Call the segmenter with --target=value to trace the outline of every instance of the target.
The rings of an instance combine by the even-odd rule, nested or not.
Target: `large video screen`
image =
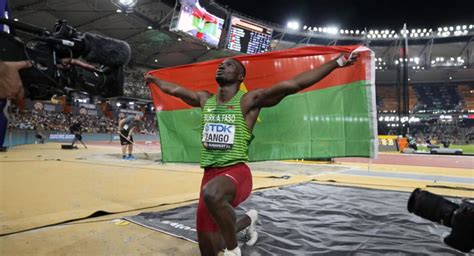
[[[272,37],[273,29],[266,27],[238,17],[232,17],[228,36],[227,41],[227,49],[233,50],[248,54],[252,54],[265,52],[269,50],[270,43]]]
[[[179,20],[172,21],[170,28],[171,31],[181,31],[185,33],[193,36],[211,45],[216,47],[218,46],[224,23],[224,19],[218,17],[206,11],[206,9],[200,6],[199,1],[192,2],[194,1],[182,1],[179,17],[175,17]]]

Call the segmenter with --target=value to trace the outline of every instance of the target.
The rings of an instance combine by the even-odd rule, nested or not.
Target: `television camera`
[[[20,71],[20,76],[24,85],[26,97],[33,99],[50,99],[52,95],[66,95],[73,91],[82,91],[92,95],[98,95],[105,97],[122,96],[124,79],[123,68],[129,61],[131,53],[130,47],[126,42],[89,33],[82,34],[64,20],[60,20],[55,23],[51,32],[33,25],[12,20],[0,18],[0,25],[7,25],[11,33],[0,32],[0,61],[11,61],[28,60],[32,62],[32,67]],[[76,59],[80,57],[90,63],[98,64],[98,67],[88,68],[77,65],[71,65],[66,68],[62,63],[66,60]]]
[[[440,196],[418,188],[411,193],[407,206],[408,211],[431,221],[437,222],[447,227],[452,228],[450,234],[444,238],[444,242],[451,247],[461,251],[467,253],[474,249],[474,203],[468,199],[463,200],[461,204],[457,204],[446,199]]]

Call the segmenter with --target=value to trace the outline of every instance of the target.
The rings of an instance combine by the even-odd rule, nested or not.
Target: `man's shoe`
[[[256,242],[258,238],[258,234],[256,228],[257,221],[258,217],[258,213],[256,210],[252,209],[245,213],[251,220],[251,222],[247,229],[245,231],[245,237],[249,239],[246,243],[246,245],[251,246],[253,246]]]
[[[135,160],[137,159],[133,156],[129,156],[128,155],[127,160]]]
[[[225,249],[224,254],[224,256],[241,256],[241,251],[239,247],[238,246],[232,250],[229,250]]]
[[[7,147],[2,147],[4,146],[0,147],[0,152],[6,152],[7,151]]]

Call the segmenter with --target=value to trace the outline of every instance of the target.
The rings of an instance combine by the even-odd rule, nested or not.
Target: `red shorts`
[[[201,185],[199,202],[197,211],[196,228],[198,232],[217,232],[219,229],[209,212],[202,197],[202,189],[209,181],[218,176],[226,176],[233,182],[236,188],[236,194],[231,204],[234,208],[247,199],[251,192],[252,188],[252,176],[249,167],[243,163],[240,163],[225,167],[209,168],[205,168],[204,175],[202,179]]]

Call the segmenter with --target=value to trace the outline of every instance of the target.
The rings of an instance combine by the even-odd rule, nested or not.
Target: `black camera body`
[[[461,251],[467,253],[474,249],[474,203],[464,199],[460,205],[459,205],[440,196],[417,188],[412,192],[407,205],[408,211],[421,217],[441,224],[452,229],[450,234],[444,238],[444,242],[451,247]]]
[[[69,59],[83,57],[92,52],[100,51],[102,49],[90,48],[95,46],[87,42],[86,37],[74,28],[68,25],[66,21],[57,21],[53,28],[52,33],[46,30],[26,23],[0,18],[0,24],[8,25],[12,33],[0,32],[0,61],[12,61],[29,60],[33,63],[33,67],[19,71],[28,98],[37,99],[50,99],[52,95],[60,95],[67,94],[72,91],[83,91],[93,95],[99,95],[103,97],[123,96],[123,66],[127,63],[116,62],[120,65],[103,65],[109,63],[101,63],[101,58],[90,58],[96,63],[102,65],[100,69],[89,69],[75,65],[65,68],[61,68],[62,59]],[[19,38],[16,32],[21,32],[24,38]],[[103,62],[108,62],[105,57]]]

